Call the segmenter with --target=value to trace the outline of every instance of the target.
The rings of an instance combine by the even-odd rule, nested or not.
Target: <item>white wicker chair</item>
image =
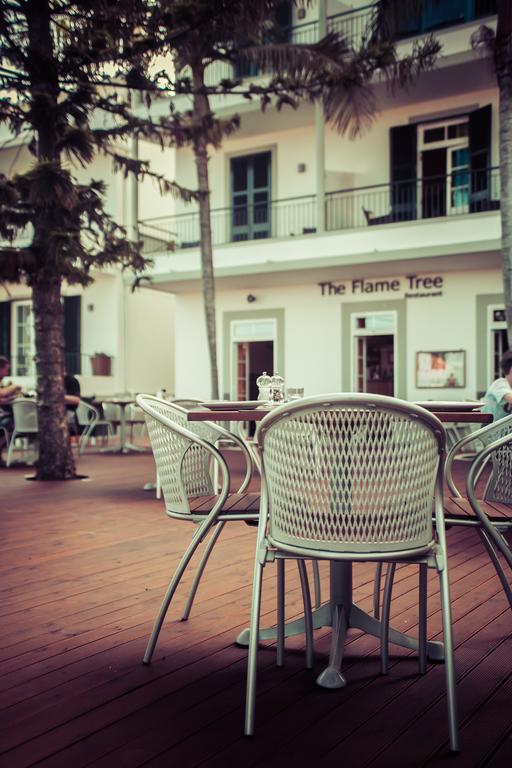
[[[182,557],[168,588],[152,631],[144,657],[144,663],[150,663],[161,627],[175,591],[193,555],[200,544],[211,534],[195,574],[182,619],[188,618],[199,582],[210,554],[226,522],[233,521],[257,522],[259,515],[259,494],[245,491],[252,477],[252,462],[245,446],[240,446],[247,458],[247,469],[245,477],[238,491],[230,494],[230,473],[225,460],[214,444],[220,437],[237,441],[235,436],[220,427],[209,422],[189,424],[186,418],[186,410],[170,402],[148,395],[137,395],[137,403],[144,412],[158,473],[162,486],[167,514],[174,519],[190,521],[198,525],[191,542]],[[221,488],[217,493],[212,484],[212,462],[217,464],[221,479]]]
[[[38,428],[37,409],[37,403],[33,400],[20,398],[15,400],[12,405],[14,428],[10,439],[6,462],[6,466],[9,467],[11,463],[17,440],[21,438],[37,445]]]
[[[426,622],[426,567],[433,568],[439,574],[445,648],[450,747],[456,752],[458,744],[450,600],[442,501],[445,434],[440,422],[425,410],[393,398],[363,395],[328,395],[281,406],[262,420],[256,434],[262,458],[262,493],[254,576],[248,665],[245,733],[250,736],[254,731],[257,658],[263,568],[267,562],[291,557],[312,558],[335,561],[404,561],[420,563],[420,669],[425,667],[426,648],[421,627]],[[387,623],[382,622],[382,647],[387,654]],[[432,528],[432,504],[435,508],[437,535]]]
[[[451,447],[446,459],[445,470],[445,479],[452,497],[445,501],[444,517],[446,525],[475,527],[496,571],[509,603],[512,609],[512,590],[498,556],[500,551],[512,569],[510,549],[503,533],[512,528],[512,489],[509,495],[502,493],[508,482],[512,484],[512,469],[504,459],[506,449],[501,449],[499,459],[497,452],[498,444],[501,439],[512,438],[512,414],[475,431],[465,436]],[[467,480],[467,495],[456,486],[453,475],[453,466],[455,461],[469,452],[475,453]],[[387,570],[383,602],[384,610],[389,611],[389,603],[394,575],[394,566],[390,565]],[[376,567],[374,598],[374,613],[377,618],[380,614],[380,589],[382,573],[380,564]],[[477,497],[476,486],[488,462],[492,462],[492,473],[479,501]],[[496,496],[495,487],[499,489],[500,496]],[[473,498],[471,502],[469,487]]]
[[[91,437],[95,436],[95,432],[100,428],[107,436],[107,441],[114,436],[112,425],[110,421],[106,419],[101,419],[98,409],[86,401],[80,400],[76,413],[78,424],[81,430],[78,446],[78,451],[80,454],[84,452],[87,444]]]

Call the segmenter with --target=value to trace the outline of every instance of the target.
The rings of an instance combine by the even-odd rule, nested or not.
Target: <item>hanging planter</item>
[[[108,355],[104,353],[96,353],[91,356],[91,362],[92,374],[96,376],[111,376],[111,366],[112,358]]]

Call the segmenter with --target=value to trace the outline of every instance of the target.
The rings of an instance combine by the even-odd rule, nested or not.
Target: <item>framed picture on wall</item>
[[[465,388],[465,350],[456,350],[454,351],[431,351],[427,352],[421,351],[416,353],[416,388]]]

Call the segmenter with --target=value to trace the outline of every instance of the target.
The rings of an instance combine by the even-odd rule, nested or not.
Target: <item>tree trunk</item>
[[[38,407],[39,453],[37,478],[41,480],[61,480],[73,478],[75,474],[75,466],[70,444],[66,410],[64,399],[65,394],[63,381],[64,359],[63,311],[60,292],[61,282],[59,277],[32,282],[32,295],[35,323],[36,356]]]
[[[204,130],[200,129],[193,144],[197,173],[199,196],[200,242],[202,274],[202,286],[210,364],[212,397],[216,399],[219,395],[216,330],[216,318],[215,295],[210,208],[210,192],[209,188],[207,140]],[[204,67],[197,67],[192,70],[194,90],[193,111],[195,120],[203,120],[211,114],[208,97],[204,90]]]
[[[496,68],[499,91],[499,120],[500,178],[500,207],[502,236],[501,245],[501,257],[509,347],[512,343],[512,4],[507,0],[498,3],[498,20],[496,38],[496,52],[495,56]]]
[[[70,443],[64,398],[64,345],[63,312],[61,298],[61,278],[56,265],[56,255],[48,251],[48,245],[51,241],[52,212],[46,209],[37,212],[33,222],[34,230],[32,248],[38,259],[37,273],[31,275],[32,300],[35,323],[36,367],[37,372],[39,456],[37,478],[43,480],[61,480],[75,477],[75,467]],[[37,133],[38,161],[58,161],[56,118],[59,93],[59,83],[51,33],[50,9],[48,0],[32,0],[27,5],[26,12],[29,42],[29,65],[27,69],[30,78],[32,99],[37,103],[46,105],[44,109],[40,105],[38,117],[34,122]]]

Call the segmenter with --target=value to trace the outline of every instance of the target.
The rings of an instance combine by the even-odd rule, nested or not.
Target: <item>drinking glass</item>
[[[287,402],[295,401],[300,399],[304,397],[304,387],[287,387],[286,390],[286,398]]]

